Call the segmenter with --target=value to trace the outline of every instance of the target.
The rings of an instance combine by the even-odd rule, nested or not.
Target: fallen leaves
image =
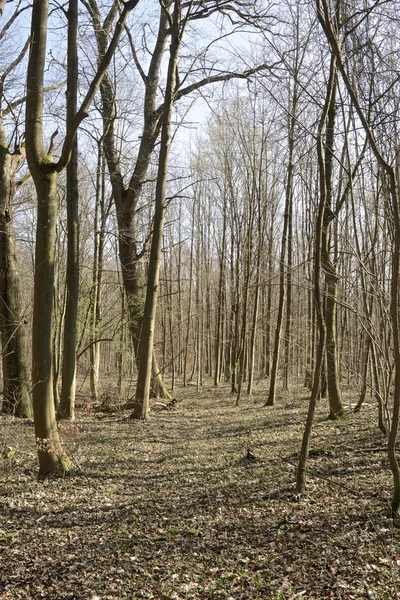
[[[313,453],[306,493],[301,497],[294,497],[294,466],[302,432],[306,405],[294,395],[290,405],[265,409],[263,396],[237,408],[222,386],[216,390],[203,390],[201,399],[190,389],[183,390],[174,410],[154,413],[150,424],[133,424],[128,420],[107,417],[100,420],[84,412],[74,427],[63,434],[71,437],[70,449],[75,468],[70,478],[38,483],[35,478],[36,462],[33,445],[33,433],[21,422],[0,416],[0,445],[15,450],[10,468],[0,470],[0,558],[1,562],[0,597],[7,600],[44,598],[50,600],[114,600],[144,598],[148,600],[291,600],[359,599],[393,600],[400,572],[400,531],[392,520],[383,518],[384,500],[390,495],[390,478],[380,452],[368,451],[380,447],[373,406],[349,418],[343,427],[325,420],[320,406],[314,437],[317,451]]]

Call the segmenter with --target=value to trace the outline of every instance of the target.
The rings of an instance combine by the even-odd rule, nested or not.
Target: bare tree
[[[316,5],[319,21],[330,45],[332,55],[337,62],[337,66],[359,119],[364,129],[366,136],[377,161],[385,175],[390,202],[389,209],[393,224],[393,236],[391,286],[391,320],[393,339],[393,347],[395,367],[392,416],[389,433],[388,444],[388,455],[393,477],[394,487],[391,506],[392,513],[396,514],[400,506],[400,469],[396,455],[396,443],[400,412],[400,344],[399,301],[400,275],[400,194],[398,178],[398,163],[388,161],[374,134],[374,130],[369,120],[370,115],[366,114],[359,100],[356,87],[352,83],[342,55],[342,48],[338,33],[332,25],[332,16],[330,8],[326,0],[316,0]],[[339,0],[334,10],[338,11],[342,7]],[[370,14],[369,10],[364,14]],[[390,84],[390,89],[394,84]]]
[[[47,32],[49,9],[47,0],[34,0],[32,10],[30,48],[27,79],[26,112],[26,154],[30,171],[35,185],[38,204],[35,259],[34,295],[32,346],[32,374],[34,419],[39,461],[39,475],[44,477],[59,470],[65,470],[66,466],[57,429],[52,387],[52,324],[53,304],[54,258],[57,206],[56,195],[58,175],[69,162],[77,130],[81,122],[87,115],[88,109],[105,73],[120,37],[128,14],[136,5],[138,0],[130,1],[125,4],[106,54],[97,72],[79,109],[73,119],[67,122],[67,131],[60,158],[57,162],[52,159],[54,140],[56,132],[52,135],[49,147],[45,147],[43,128],[44,124],[43,109],[44,77],[46,61]]]

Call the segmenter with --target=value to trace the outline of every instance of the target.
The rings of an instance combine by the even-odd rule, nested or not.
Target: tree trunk
[[[326,209],[324,213],[321,254],[321,265],[325,275],[326,293],[324,305],[324,317],[326,329],[326,374],[330,411],[329,418],[334,419],[344,415],[344,411],[339,383],[337,359],[336,325],[337,288],[338,278],[336,268],[330,257],[331,237],[335,235],[331,231],[331,224],[334,218],[333,207],[333,168],[336,110],[336,100],[337,76],[335,71],[325,132],[324,165],[324,170],[326,193]],[[337,242],[336,237],[333,242],[336,248]]]
[[[93,265],[90,316],[90,334],[91,338],[90,353],[90,383],[91,395],[94,402],[99,402],[99,379],[100,357],[100,343],[97,341],[101,324],[101,308],[102,286],[104,247],[106,231],[106,224],[108,213],[105,204],[105,170],[104,157],[102,143],[98,141],[98,155],[96,179],[96,197],[95,202],[94,235]]]
[[[53,357],[52,352],[52,329],[55,244],[57,203],[56,197],[57,174],[69,163],[71,150],[79,124],[87,115],[87,111],[108,66],[123,29],[128,14],[136,4],[137,0],[127,1],[124,6],[109,48],[68,131],[63,146],[60,159],[56,164],[50,160],[55,133],[52,137],[49,150],[45,150],[43,139],[44,75],[46,59],[47,28],[49,11],[49,0],[34,0],[31,21],[30,52],[28,66],[26,103],[26,152],[28,165],[36,187],[38,206],[35,260],[33,323],[32,344],[32,368],[33,404],[36,440],[38,445],[39,475],[44,476],[66,468],[56,425],[52,388]]]
[[[289,225],[292,218],[293,178],[294,168],[293,159],[294,155],[296,115],[297,95],[294,95],[293,99],[292,114],[289,126],[289,150],[285,202],[284,220],[282,236],[279,272],[279,300],[277,320],[274,343],[269,392],[267,401],[264,406],[271,406],[275,404],[276,386],[280,356],[281,335],[286,299],[286,260]]]
[[[140,266],[141,254],[138,250],[136,231],[136,210],[143,183],[150,164],[150,158],[158,136],[160,122],[155,110],[160,66],[167,38],[169,33],[168,22],[163,6],[160,10],[160,19],[158,35],[145,83],[146,88],[145,97],[143,134],[134,169],[129,185],[125,187],[121,173],[118,154],[116,148],[114,128],[115,120],[115,96],[110,76],[106,72],[100,87],[102,102],[102,112],[104,135],[104,149],[111,181],[114,202],[116,207],[119,234],[118,243],[123,283],[125,288],[127,309],[129,320],[129,329],[137,363],[139,355],[139,344],[141,336],[143,309],[144,304],[142,275]],[[101,26],[100,13],[95,0],[89,1],[99,54],[99,62],[104,55],[107,45],[107,39],[112,21],[112,13],[107,16],[108,25]],[[171,398],[162,379],[155,356],[152,360],[153,368],[151,386],[154,395],[165,398]],[[116,15],[115,8],[111,9]]]
[[[166,191],[168,163],[171,140],[170,132],[173,102],[176,82],[177,62],[180,43],[180,14],[181,6],[179,0],[175,0],[173,18],[171,28],[171,36],[170,55],[164,105],[156,189],[155,206],[147,286],[140,345],[138,379],[137,384],[135,402],[132,418],[139,419],[146,418],[149,408],[150,388],[152,369],[154,330],[159,282],[161,252],[162,248],[164,219],[166,207]]]
[[[45,476],[63,469],[61,444],[58,435],[53,396],[52,365],[52,322],[53,310],[57,201],[56,196],[57,174],[43,145],[43,83],[46,49],[48,2],[44,0],[36,0],[33,4],[32,15],[31,48],[28,69],[26,112],[26,151],[29,168],[36,188],[38,205],[37,218],[35,260],[33,321],[32,340],[32,375],[34,420],[39,462],[39,476]]]
[[[13,208],[12,204],[15,193],[15,173],[20,163],[22,157],[18,154],[11,154],[6,142],[2,125],[0,123],[0,328],[2,348],[3,386],[3,397],[2,412],[14,415],[18,417],[30,417],[32,413],[28,374],[26,328],[21,307],[20,285],[17,260],[15,250],[15,235],[13,225]]]
[[[46,168],[42,166],[33,170],[38,202],[37,227],[35,261],[32,345],[32,370],[33,404],[35,428],[35,435],[38,449],[39,463],[39,476],[45,476],[63,469],[62,458],[62,451],[57,429],[53,395],[52,366],[52,347],[53,333],[52,329],[55,249],[57,204],[56,195],[57,176],[55,172],[46,173]]]
[[[323,314],[323,301],[321,290],[322,251],[324,218],[326,207],[327,181],[325,171],[324,148],[324,131],[336,78],[336,62],[333,56],[331,60],[329,80],[323,109],[318,128],[317,147],[319,171],[319,204],[316,224],[314,258],[314,292],[315,312],[317,320],[319,336],[313,380],[312,392],[309,404],[305,428],[303,435],[298,465],[296,472],[296,489],[299,494],[303,492],[306,479],[306,467],[308,459],[310,442],[315,411],[321,388],[321,378],[324,356],[326,333],[325,321]]]
[[[75,137],[71,153],[71,158],[67,168],[67,229],[68,239],[66,285],[66,304],[64,326],[63,357],[63,370],[62,389],[58,414],[58,418],[74,420],[76,381],[76,354],[79,284],[79,200],[78,177],[78,151],[77,138]],[[77,110],[78,58],[78,0],[70,0],[68,11],[68,42],[67,75],[68,79],[67,88],[67,128],[71,124]]]
[[[220,383],[221,373],[222,354],[221,352],[223,336],[223,300],[225,284],[225,264],[226,260],[225,256],[226,252],[226,237],[227,215],[226,198],[224,193],[223,217],[222,230],[222,237],[219,261],[219,278],[217,300],[217,313],[216,332],[215,355],[214,386],[216,386]]]

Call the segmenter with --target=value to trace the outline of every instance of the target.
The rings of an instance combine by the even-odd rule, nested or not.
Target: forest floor
[[[385,451],[385,441],[377,427],[377,409],[371,399],[356,416],[350,410],[357,397],[347,394],[348,416],[344,421],[328,422],[326,400],[320,404],[316,417],[306,492],[301,498],[295,495],[294,476],[308,402],[301,386],[286,395],[280,394],[275,407],[264,408],[266,392],[260,384],[252,398],[244,398],[238,408],[227,387],[204,386],[198,395],[194,387],[176,390],[177,403],[168,411],[156,404],[148,422],[128,421],[129,412],[110,413],[90,410],[82,404],[75,424],[62,424],[61,432],[74,466],[68,477],[41,482],[36,479],[37,468],[32,424],[4,416],[0,417],[0,531],[0,598],[4,600],[29,599],[70,600],[143,599],[167,600],[350,599],[389,600],[400,598],[400,523],[384,516],[391,496],[392,482]]]

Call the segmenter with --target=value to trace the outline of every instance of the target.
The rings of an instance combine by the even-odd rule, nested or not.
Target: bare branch
[[[25,44],[20,53],[16,58],[5,70],[1,76],[0,80],[1,84],[4,84],[4,82],[7,77],[20,63],[24,57],[29,47],[30,40],[29,36]]]
[[[17,181],[16,182],[16,188],[17,190],[21,188],[25,183],[31,179],[31,173],[28,171],[22,178]]]
[[[388,164],[383,155],[378,147],[376,140],[369,123],[361,106],[356,92],[351,82],[348,74],[345,68],[338,38],[333,29],[326,0],[317,0],[317,9],[318,19],[330,45],[332,52],[336,58],[338,67],[355,109],[361,122],[373,152],[378,161],[384,170],[390,177],[394,176],[392,167]]]
[[[69,133],[64,142],[62,152],[60,159],[56,164],[56,169],[58,172],[62,171],[69,161],[74,140],[77,131],[80,124],[88,115],[89,108],[105,74],[106,73],[123,31],[125,27],[125,23],[129,13],[136,7],[140,0],[130,0],[125,2],[123,10],[116,25],[114,33],[107,50],[89,87],[89,89],[74,119]]]
[[[127,35],[130,46],[133,59],[136,67],[145,85],[147,82],[147,77],[138,59],[133,39],[129,28],[125,25],[125,31]]]
[[[26,95],[24,95],[24,96],[10,103],[9,104],[6,100],[7,106],[7,107],[3,112],[3,116],[6,116],[13,112],[14,109],[22,104],[26,101]],[[44,93],[58,89],[62,87],[66,84],[66,80],[62,81],[62,82],[45,87],[43,90]]]
[[[50,141],[48,152],[47,152],[50,157],[52,153],[54,148],[54,141],[59,132],[58,129],[52,134]]]
[[[10,18],[5,24],[0,32],[0,40],[4,37],[12,25],[16,20],[20,14],[29,8],[31,8],[29,4],[25,5],[23,8],[19,8],[20,4],[20,2],[18,6],[18,7]],[[2,14],[5,4],[10,0],[0,0],[0,16],[1,18]]]
[[[234,72],[211,76],[204,78],[177,91],[174,100],[176,101],[189,94],[209,84],[220,82],[226,82],[235,79],[247,79],[253,75],[265,71],[272,71],[278,63],[270,65],[263,63],[263,64],[240,73]],[[163,104],[157,109],[157,113],[161,113],[163,109]]]

